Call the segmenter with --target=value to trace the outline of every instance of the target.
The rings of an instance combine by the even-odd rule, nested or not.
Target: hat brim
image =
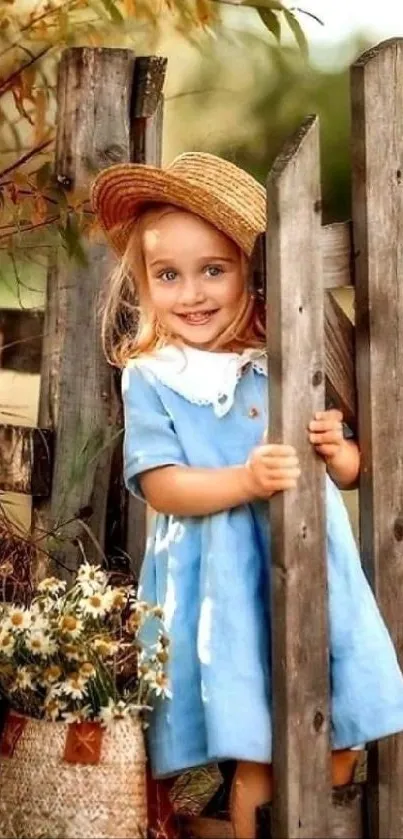
[[[118,164],[100,172],[92,184],[91,199],[93,208],[108,239],[117,253],[121,255],[125,252],[133,224],[144,206],[150,204],[171,204],[196,214],[217,228],[234,241],[250,257],[259,231],[247,222],[237,207],[231,206],[225,196],[212,195],[208,188],[188,180],[179,174],[158,167],[140,164]]]

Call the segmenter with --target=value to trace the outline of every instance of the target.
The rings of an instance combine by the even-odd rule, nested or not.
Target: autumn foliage
[[[172,27],[188,38],[196,40],[201,30],[213,30],[220,18],[222,5],[255,6],[265,25],[278,40],[281,20],[286,20],[301,48],[305,47],[303,32],[292,10],[277,0],[176,0],[3,0],[0,9],[0,250],[14,264],[34,251],[38,258],[61,244],[68,254],[81,255],[77,246],[77,230],[88,230],[92,222],[85,196],[66,191],[53,175],[52,162],[55,133],[57,63],[63,48],[74,45],[99,46],[146,46],[146,50],[156,45],[163,27]]]

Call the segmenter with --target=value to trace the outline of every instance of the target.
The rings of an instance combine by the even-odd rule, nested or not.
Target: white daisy
[[[31,617],[29,611],[23,607],[10,607],[7,611],[7,616],[4,625],[4,629],[10,630],[14,632],[22,632],[30,627]]]
[[[49,693],[44,702],[44,706],[45,716],[53,721],[58,720],[63,713],[65,709],[66,705],[56,696],[52,693]]]
[[[156,685],[155,692],[156,696],[161,696],[164,698],[172,699],[172,692],[169,688],[169,681],[165,673],[158,673],[156,679]]]
[[[87,679],[84,679],[79,673],[75,673],[70,675],[60,687],[61,692],[67,695],[73,699],[82,699],[86,691]]]
[[[49,633],[50,629],[50,623],[47,615],[39,611],[33,611],[31,608],[31,617],[30,632],[40,632]]]
[[[80,607],[85,615],[89,615],[96,618],[104,616],[110,608],[107,598],[100,592],[96,592],[81,600]]]
[[[149,612],[152,608],[149,603],[145,601],[141,601],[137,600],[136,593],[132,590],[133,594],[130,594],[129,599],[131,606],[132,610],[141,613],[145,614]]]
[[[106,658],[111,657],[116,654],[119,648],[119,644],[117,642],[113,641],[100,637],[93,639],[90,643],[90,647],[94,650],[96,654],[102,658]]]
[[[25,641],[26,645],[33,655],[44,656],[44,657],[52,655],[56,649],[55,641],[41,629],[36,629],[32,628],[27,635]]]
[[[6,657],[10,657],[13,652],[15,644],[15,639],[11,632],[6,629],[2,629],[0,632],[0,654]]]
[[[50,577],[43,580],[39,583],[37,587],[37,591],[42,594],[53,595],[59,594],[66,590],[66,582],[58,579],[54,577]]]
[[[124,589],[118,589],[111,587],[107,587],[104,594],[105,602],[108,603],[108,609],[112,610],[113,609],[121,610],[124,609],[127,603],[128,596],[128,592]]]
[[[81,708],[74,711],[65,712],[62,716],[64,721],[69,724],[79,723],[89,719],[91,715],[92,711],[91,707],[88,705],[86,705]]]
[[[111,698],[109,698],[107,706],[101,706],[99,713],[98,718],[102,725],[106,727],[110,726],[117,719],[121,719],[127,717],[130,711],[129,707],[121,699],[117,703]]]
[[[57,682],[62,674],[61,668],[58,665],[54,664],[48,667],[43,671],[42,680],[44,684],[52,685],[53,683]]]
[[[99,566],[95,566],[84,562],[79,568],[77,572],[76,583],[84,594],[88,596],[105,588],[107,581],[107,577],[104,571]]]
[[[66,643],[61,647],[61,651],[68,661],[79,661],[82,657],[83,654],[79,647],[76,646],[72,643]]]
[[[83,621],[74,614],[65,614],[61,616],[59,624],[60,630],[63,635],[67,635],[74,639],[79,636],[83,628]]]
[[[33,671],[26,667],[19,667],[16,673],[15,679],[13,684],[11,688],[10,687],[11,691],[33,689],[34,687],[34,683],[33,678],[34,676]]]
[[[96,670],[93,664],[88,661],[84,661],[79,668],[79,673],[86,681],[92,678],[96,675]]]

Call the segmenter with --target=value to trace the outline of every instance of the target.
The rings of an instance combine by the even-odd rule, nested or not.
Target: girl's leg
[[[232,783],[230,798],[230,813],[235,839],[255,839],[256,833],[256,808],[272,800],[273,792],[273,777],[271,765],[243,761],[239,761],[236,770]],[[332,783],[334,787],[346,785],[352,782],[356,765],[360,757],[361,751],[348,749],[332,752]]]
[[[235,839],[255,839],[256,833],[256,808],[272,799],[272,765],[244,761],[238,761],[232,784],[230,796],[230,815]]]
[[[362,754],[362,749],[343,749],[343,750],[332,751],[332,783],[333,787],[343,786],[352,783],[356,766]]]

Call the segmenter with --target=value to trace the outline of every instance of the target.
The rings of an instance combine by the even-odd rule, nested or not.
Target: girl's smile
[[[178,313],[178,316],[182,318],[185,322],[191,325],[198,326],[202,326],[208,323],[211,319],[219,310],[215,308],[215,310],[200,311],[189,313]]]
[[[149,300],[159,322],[172,334],[181,338],[187,343],[197,347],[205,347],[218,338],[235,321],[245,294],[245,275],[243,259],[239,248],[223,234],[199,217],[181,210],[169,210],[158,218],[144,231],[143,248],[147,276]]]

